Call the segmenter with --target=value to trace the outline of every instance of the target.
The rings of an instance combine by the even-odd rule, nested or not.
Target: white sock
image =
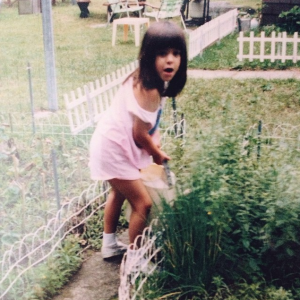
[[[104,231],[103,233],[103,246],[107,246],[114,245],[117,243],[116,237],[116,233],[112,233],[106,234]]]

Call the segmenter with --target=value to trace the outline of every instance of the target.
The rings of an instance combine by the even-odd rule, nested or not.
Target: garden
[[[300,88],[297,79],[275,80],[189,79],[183,92],[177,99],[177,115],[183,114],[186,121],[186,134],[184,139],[174,139],[164,147],[172,158],[170,167],[177,177],[178,198],[172,208],[166,204],[155,229],[158,234],[157,244],[164,258],[159,271],[149,278],[143,289],[147,299],[254,299],[291,300],[300,298],[299,260],[298,256],[300,239],[299,233],[300,125]],[[95,185],[89,178],[88,161],[88,147],[92,127],[75,136],[70,134],[67,116],[64,111],[63,95],[87,83],[107,74],[133,61],[139,52],[131,35],[127,43],[121,42],[115,47],[111,47],[112,28],[103,26],[106,21],[105,6],[95,1],[90,6],[91,18],[80,19],[78,7],[67,2],[58,3],[53,8],[54,30],[59,106],[59,112],[47,112],[42,24],[41,15],[18,15],[17,6],[8,7],[2,3],[0,14],[1,44],[0,123],[0,163],[2,171],[0,185],[0,261],[4,261],[12,246],[42,227],[46,228],[51,220],[60,220],[54,227],[58,232],[63,229],[68,234],[61,233],[61,241],[46,260],[27,270],[26,265],[32,258],[28,256],[26,261],[17,266],[25,275],[14,282],[15,270],[10,274],[11,280],[4,280],[3,272],[0,293],[4,292],[13,281],[13,286],[3,299],[51,299],[80,266],[86,249],[97,251],[101,248],[102,210],[105,199],[104,192],[107,187]],[[210,69],[285,69],[299,67],[298,63],[242,62],[237,61],[238,33],[232,33],[189,62],[189,68]],[[17,261],[27,246],[21,242],[19,252],[10,256],[8,270]],[[31,67],[33,94],[33,103],[30,103],[28,63]],[[32,240],[33,250],[43,244],[41,236],[35,235]],[[70,221],[63,227],[64,217],[61,207],[71,213]],[[127,227],[126,219],[121,218],[120,229]],[[54,245],[46,244],[42,250],[49,249]],[[90,193],[90,186],[99,193]],[[73,215],[74,210],[81,211],[79,215]],[[32,118],[32,106],[36,117]],[[2,263],[2,271],[7,267]]]

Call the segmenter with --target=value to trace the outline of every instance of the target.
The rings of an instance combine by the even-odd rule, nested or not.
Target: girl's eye
[[[164,57],[165,56],[167,55],[168,51],[164,50],[160,50],[162,51],[158,51],[157,55],[160,56]]]
[[[173,53],[174,56],[179,56],[180,54],[180,50],[174,50]]]

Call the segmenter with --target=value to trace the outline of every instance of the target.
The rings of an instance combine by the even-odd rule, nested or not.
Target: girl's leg
[[[112,187],[110,192],[105,206],[104,215],[104,223],[103,242],[101,250],[102,255],[103,259],[121,255],[127,250],[127,245],[122,243],[117,240],[116,235],[117,224],[120,216],[121,210],[122,205],[125,199],[123,195],[119,191]]]
[[[106,234],[115,233],[117,228],[118,221],[121,213],[121,209],[125,198],[119,191],[112,186],[105,206],[104,215],[104,231]]]
[[[116,190],[121,194],[128,200],[131,205],[132,209],[132,213],[130,218],[129,227],[129,237],[130,243],[134,243],[136,237],[142,233],[146,225],[146,221],[152,205],[152,201],[143,183],[140,179],[136,180],[125,180],[113,179],[109,181],[114,190]]]

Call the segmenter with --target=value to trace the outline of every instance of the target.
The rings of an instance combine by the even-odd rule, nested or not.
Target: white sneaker
[[[126,251],[127,249],[127,245],[119,241],[118,241],[115,243],[110,245],[102,246],[101,251],[102,256],[104,259],[107,258],[123,255]]]

